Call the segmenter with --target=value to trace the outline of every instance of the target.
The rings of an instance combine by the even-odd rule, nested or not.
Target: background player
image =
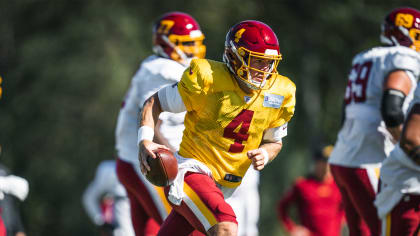
[[[259,186],[260,172],[252,168],[249,168],[244,177],[241,184],[229,198],[226,198],[226,202],[231,205],[235,213],[238,224],[238,236],[257,236],[259,233],[258,228],[258,224],[260,209],[260,197],[258,188]]]
[[[420,63],[418,38],[418,24],[415,20],[417,11],[407,8],[402,8],[391,12],[386,18],[382,28],[381,41],[387,47],[375,47],[356,55],[353,60],[345,96],[345,121],[339,133],[335,148],[330,159],[332,173],[342,193],[350,235],[380,235],[380,222],[375,207],[373,203],[378,186],[379,169],[382,162],[393,148],[395,142],[399,139],[402,125],[408,105],[412,98],[413,94],[420,71]]]
[[[21,177],[10,174],[8,169],[0,163],[0,236],[24,236],[26,235],[25,231],[20,214],[20,210],[16,202],[16,199],[23,201],[25,200],[28,194],[29,190],[29,185],[27,180]],[[1,154],[1,145],[0,147],[0,156]]]
[[[171,12],[162,16],[153,27],[153,49],[155,53],[144,60],[136,74],[133,78],[118,118],[116,133],[116,148],[118,152],[117,167],[117,173],[120,180],[126,189],[130,200],[132,221],[136,235],[143,235],[147,224],[149,225],[146,230],[148,234],[156,234],[160,225],[169,213],[170,207],[165,198],[162,188],[156,187],[149,183],[140,172],[138,157],[137,135],[136,131],[138,126],[138,115],[146,99],[164,86],[175,84],[180,80],[183,72],[192,58],[204,58],[206,47],[202,44],[204,37],[196,20],[190,15],[180,12]],[[181,135],[184,128],[183,123],[185,113],[178,114],[162,113],[156,129],[155,141],[166,145],[176,151],[181,140]]]
[[[341,235],[341,230],[344,220],[344,211],[339,190],[332,177],[327,162],[333,148],[332,146],[327,146],[314,153],[313,158],[314,163],[313,170],[305,177],[298,178],[292,187],[280,200],[278,206],[278,215],[279,219],[291,236],[337,236]],[[296,205],[297,207],[300,224],[295,223],[290,217],[288,210],[292,205]]]
[[[116,174],[116,166],[115,161],[108,160],[100,163],[97,168],[94,180],[87,187],[83,195],[83,206],[94,224],[100,227],[101,233],[105,235],[124,236],[134,236],[134,231],[132,227],[130,215],[130,207],[126,192],[124,188],[119,181]]]
[[[382,235],[401,236],[418,235],[418,231],[420,226],[420,215],[419,211],[420,203],[420,106],[420,88],[417,86],[411,106],[410,112],[405,122],[403,132],[399,143],[383,163],[380,176],[381,182],[381,189],[376,199],[375,204],[378,209],[378,214],[382,221]],[[400,34],[405,36],[408,40],[413,42],[409,46],[420,53],[420,10],[409,8],[399,8],[394,10],[386,17],[385,26],[388,30],[401,31]],[[404,23],[404,27],[408,30],[401,30],[399,20],[413,20]]]
[[[152,151],[163,146],[152,142],[154,135],[154,128],[160,111],[180,112],[187,110],[184,134],[177,159],[179,167],[178,175],[173,184],[166,191],[174,209],[165,221],[160,230],[160,235],[181,235],[193,230],[194,228],[210,235],[237,235],[237,223],[232,209],[228,203],[224,200],[224,196],[229,196],[240,183],[251,163],[256,170],[262,170],[267,163],[275,158],[282,147],[282,137],[286,136],[288,122],[293,115],[295,103],[295,85],[287,78],[277,74],[277,66],[281,56],[277,37],[270,27],[259,21],[243,21],[232,27],[226,36],[224,58],[225,63],[201,59],[193,60],[189,68],[185,71],[181,80],[176,86],[167,86],[147,100],[143,109],[141,125],[139,132],[140,157],[142,172],[146,174],[150,169],[145,160],[147,155],[155,156]]]

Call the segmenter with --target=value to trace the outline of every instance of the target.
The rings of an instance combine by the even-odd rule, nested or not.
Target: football
[[[178,171],[178,166],[176,158],[171,151],[164,149],[158,149],[154,152],[157,158],[153,158],[150,156],[147,157],[147,161],[149,165],[151,170],[147,173],[146,177],[148,181],[157,186],[164,187],[168,186],[176,178]]]

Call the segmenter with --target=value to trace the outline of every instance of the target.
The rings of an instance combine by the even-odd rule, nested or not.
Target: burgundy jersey
[[[279,201],[278,208],[278,215],[280,220],[284,225],[287,231],[291,232],[296,225],[296,223],[289,217],[288,210],[291,205],[295,204],[297,208],[301,225],[302,225],[311,231],[311,236],[339,236],[344,218],[344,213],[342,205],[341,196],[339,190],[332,177],[322,182],[321,182],[310,176],[305,178],[302,177],[297,179],[291,190]]]

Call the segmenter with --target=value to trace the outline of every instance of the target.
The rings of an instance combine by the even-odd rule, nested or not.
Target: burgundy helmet
[[[196,20],[191,16],[185,13],[179,12],[171,12],[162,16],[155,24],[153,28],[153,51],[160,56],[174,60],[186,65],[188,65],[190,60],[193,58],[204,58],[206,50],[206,48],[203,44],[204,36],[200,29],[200,27]]]
[[[382,43],[389,45],[399,45],[411,48],[419,52],[420,52],[420,11],[413,8],[404,7],[402,8],[397,8],[393,10],[386,16],[383,24],[382,25],[382,32],[380,38]]]
[[[282,58],[280,52],[279,45],[277,37],[271,28],[267,25],[261,22],[253,20],[245,20],[233,26],[226,35],[225,48],[223,59],[234,76],[244,82],[250,89],[259,89],[263,88],[269,76],[277,73],[277,67],[279,62]],[[256,68],[250,66],[251,58],[258,58],[270,61],[270,67],[268,71],[262,71]],[[254,80],[249,73],[252,70],[264,73],[264,79],[261,81]]]

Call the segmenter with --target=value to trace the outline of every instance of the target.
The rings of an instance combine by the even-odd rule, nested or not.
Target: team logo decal
[[[235,33],[235,38],[234,40],[237,44],[242,36],[242,34],[247,30],[243,28],[239,30]]]
[[[397,26],[402,26],[407,28],[411,28],[412,27],[414,18],[413,15],[409,14],[404,14],[400,13],[396,15],[395,24]]]
[[[157,28],[157,33],[162,34],[168,34],[170,29],[172,28],[175,23],[174,21],[170,20],[162,20],[160,23],[158,30]]]
[[[264,100],[263,105],[264,107],[279,108],[280,108],[284,99],[284,96],[279,95],[275,94],[271,94],[267,93],[264,96]]]

